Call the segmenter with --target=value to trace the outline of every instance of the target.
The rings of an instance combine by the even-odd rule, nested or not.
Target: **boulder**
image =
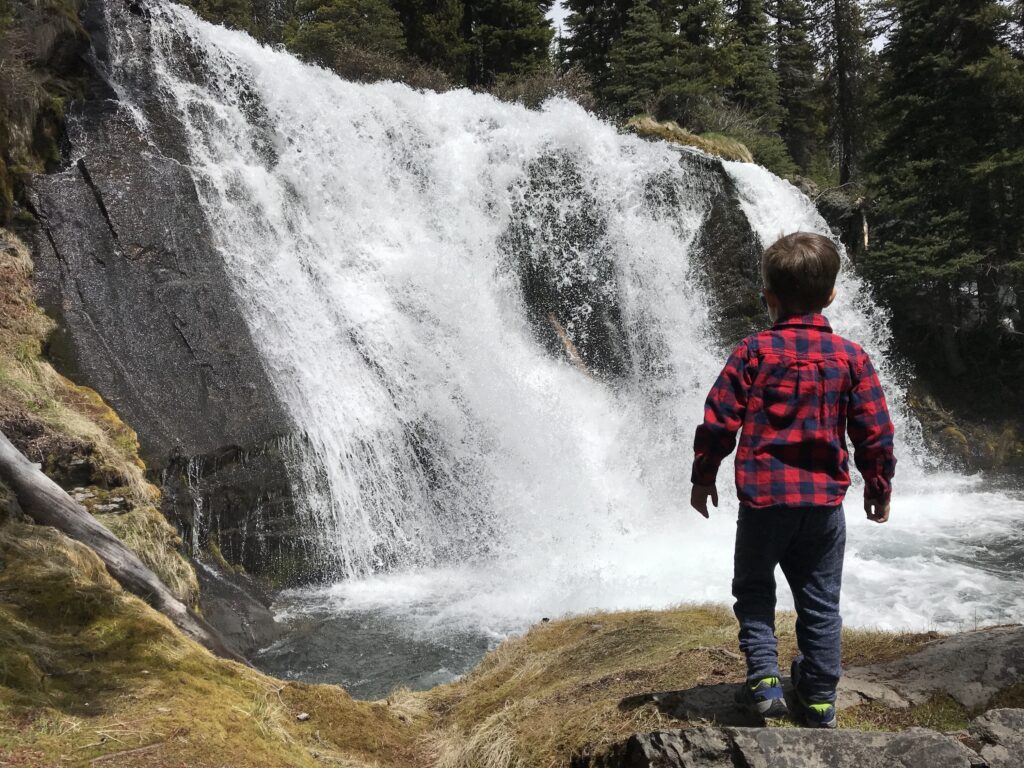
[[[969,733],[977,742],[975,746],[988,768],[1016,768],[1024,764],[1024,709],[996,709],[987,712],[974,720],[969,729]]]
[[[165,488],[165,513],[180,526],[185,541],[202,542],[230,530],[222,550],[255,574],[274,565],[272,554],[292,551],[294,507],[286,464],[278,445],[294,428],[277,396],[253,342],[203,212],[186,161],[182,128],[147,90],[146,72],[135,72],[138,101],[146,104],[147,130],[96,72],[88,96],[68,109],[68,161],[61,171],[34,177],[30,197],[38,224],[34,237],[35,286],[40,305],[60,323],[47,350],[56,367],[77,382],[96,390],[136,432],[152,479]],[[90,3],[83,19],[101,66],[108,56],[101,4]],[[110,7],[120,35],[141,36],[147,17],[137,8],[114,2]],[[197,517],[195,511],[217,512]],[[297,557],[281,557],[292,565]]]
[[[635,323],[632,340],[624,327],[620,291],[612,258],[607,225],[590,196],[572,156],[548,155],[531,164],[525,188],[512,205],[512,219],[502,239],[502,247],[518,268],[523,299],[537,339],[553,356],[564,357],[591,373],[606,379],[624,378],[660,357],[661,339],[644,337],[648,323]],[[678,215],[682,200],[707,200],[707,214],[691,247],[698,255],[690,263],[708,292],[715,317],[714,327],[722,344],[729,347],[764,325],[766,318],[758,298],[760,289],[760,244],[740,206],[736,187],[718,159],[691,150],[678,149],[679,162],[686,172],[681,183],[653,177],[647,184],[646,204],[668,218]]]
[[[925,703],[937,693],[945,693],[964,708],[975,709],[987,705],[996,693],[1024,679],[1024,626],[1014,625],[962,633],[932,641],[914,654],[886,662],[847,669],[840,683],[838,705],[844,707],[877,700],[894,706]]]

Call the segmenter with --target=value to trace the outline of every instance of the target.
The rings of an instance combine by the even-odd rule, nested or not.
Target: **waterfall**
[[[299,431],[295,493],[305,526],[316,531],[321,557],[339,581],[307,595],[344,609],[399,613],[417,628],[469,626],[500,635],[544,617],[595,609],[660,607],[683,601],[728,601],[735,505],[729,465],[720,477],[721,505],[707,522],[687,508],[692,435],[708,388],[725,359],[700,271],[704,256],[698,236],[711,204],[700,182],[701,164],[680,163],[683,149],[622,134],[569,101],[554,98],[537,112],[471,92],[425,93],[395,83],[353,84],[230,30],[206,24],[181,6],[154,4],[143,40],[113,36],[109,75],[143,126],[149,99],[157,99],[184,127],[191,172],[257,346]],[[983,488],[979,481],[938,470],[925,454],[888,349],[888,321],[846,261],[830,317],[836,330],[864,344],[882,372],[898,422],[899,467],[890,526],[864,522],[856,487],[847,502],[851,526],[844,613],[853,624],[926,628],[961,622],[1018,620],[1024,615],[1019,575],[985,555],[996,541],[1019,541],[1020,497]],[[747,220],[763,244],[795,228],[828,231],[809,201],[787,183],[756,166],[725,163]],[[556,276],[546,287],[565,300],[562,317],[537,317],[524,291],[531,275]],[[559,332],[612,373],[583,370],[559,349]],[[154,86],[143,98],[130,82],[144,69]]]

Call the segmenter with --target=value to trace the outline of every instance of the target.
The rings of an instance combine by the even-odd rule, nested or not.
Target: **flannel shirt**
[[[817,313],[780,319],[771,329],[747,337],[733,352],[706,400],[703,424],[696,429],[692,482],[705,485],[714,484],[720,462],[735,448],[737,431],[742,430],[734,470],[740,504],[753,508],[790,507],[834,507],[841,504],[849,484],[847,430],[854,448],[854,461],[865,480],[865,497],[888,500],[896,462],[893,451],[894,429],[878,377],[863,348],[833,333],[825,317]]]

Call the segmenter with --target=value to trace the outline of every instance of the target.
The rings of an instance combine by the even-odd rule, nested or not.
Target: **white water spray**
[[[344,580],[306,597],[340,611],[371,610],[400,616],[413,633],[454,627],[503,635],[544,617],[591,610],[665,606],[684,601],[728,601],[735,508],[730,470],[722,468],[722,505],[707,522],[687,508],[692,435],[708,388],[727,354],[711,339],[709,307],[696,276],[702,261],[695,239],[710,203],[692,192],[694,168],[680,163],[679,149],[623,135],[570,102],[555,99],[538,112],[463,91],[432,95],[395,84],[352,84],[236,33],[206,24],[178,6],[155,7],[145,54],[125,43],[111,71],[152,65],[161,94],[188,131],[192,172],[243,309],[279,394],[303,434],[301,477],[295,479],[302,512],[322,543],[323,558]],[[995,539],[1019,538],[1020,500],[951,473],[930,472],[887,354],[887,321],[846,265],[830,317],[837,331],[865,344],[883,372],[899,422],[899,465],[891,525],[879,527],[863,521],[854,489],[847,505],[852,526],[843,611],[851,624],[923,628],[1024,617],[1020,575],[986,567],[980,553]],[[514,219],[549,243],[564,281],[596,284],[616,297],[633,369],[614,384],[587,375],[542,349],[531,327],[506,233]],[[825,229],[810,203],[791,186],[754,165],[725,164],[740,192],[744,211],[762,241],[796,229]],[[571,169],[574,197],[559,183],[538,183],[530,176],[552,162]],[[559,227],[582,218],[596,223],[583,240],[560,235]],[[581,303],[568,322],[595,309]],[[652,188],[676,192],[652,199]]]

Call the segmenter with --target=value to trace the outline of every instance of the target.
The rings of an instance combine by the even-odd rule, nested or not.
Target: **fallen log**
[[[116,537],[26,457],[0,431],[0,477],[13,491],[22,510],[38,524],[51,526],[93,550],[104,563],[111,576],[127,591],[138,596],[169,618],[180,630],[218,656],[245,663],[243,659],[228,648],[215,629],[175,597],[159,577]]]

